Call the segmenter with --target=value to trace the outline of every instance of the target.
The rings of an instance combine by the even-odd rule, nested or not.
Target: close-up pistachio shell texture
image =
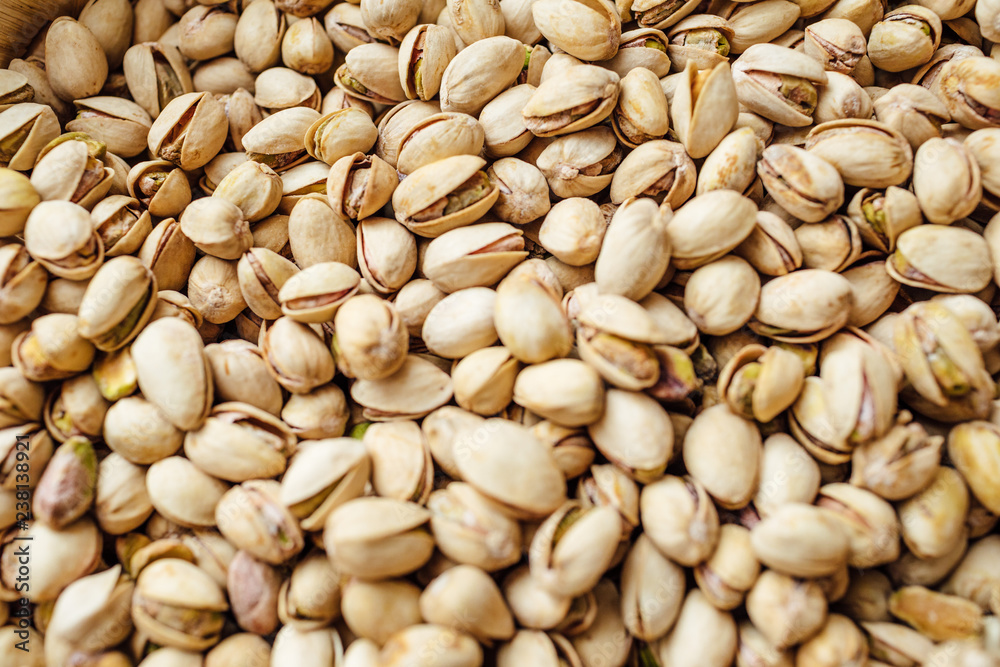
[[[1000,667],[1000,0],[268,0],[0,0],[0,667]]]

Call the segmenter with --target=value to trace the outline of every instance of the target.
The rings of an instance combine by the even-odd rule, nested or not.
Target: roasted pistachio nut
[[[31,211],[41,200],[40,196],[31,184],[29,179],[11,169],[0,168],[0,194],[4,203],[0,206],[0,232],[6,236],[11,236],[21,232]]]
[[[619,47],[622,21],[620,15],[611,4],[595,0],[576,0],[568,4],[547,0],[533,4],[531,12],[536,26],[540,33],[554,45],[569,54],[582,60],[589,61],[605,60],[614,56]],[[658,18],[655,24],[648,20],[641,27],[663,28]]]
[[[177,217],[190,202],[192,197],[191,186],[184,171],[172,163],[165,160],[153,160],[135,165],[129,172],[127,182],[129,194],[140,202],[152,215],[160,217]]]
[[[67,314],[49,314],[37,318],[31,322],[30,330],[20,332],[12,342],[11,355],[14,367],[28,380],[38,382],[64,379],[85,371],[93,360],[95,352],[93,345],[77,333],[78,317]]]
[[[132,602],[132,617],[138,629],[148,635],[151,640],[165,646],[194,651],[205,650],[218,642],[224,621],[224,614],[229,608],[223,592],[204,570],[184,560],[169,558],[155,561],[142,570],[137,580]]]
[[[962,598],[933,591],[921,586],[904,586],[890,596],[889,609],[892,614],[910,625],[923,635],[933,641],[944,641],[952,639],[967,639],[977,636],[982,630],[982,610],[973,602]]]
[[[828,337],[846,322],[853,297],[851,285],[846,279],[834,272],[816,269],[804,269],[774,279],[762,287],[760,299],[755,316],[750,325],[757,333],[785,342],[814,342]]]
[[[693,162],[682,144],[659,139],[647,141],[628,154],[615,172],[611,182],[611,202],[619,205],[629,198],[647,196],[658,202],[669,204],[672,209],[679,208],[694,192],[696,180],[696,170]]]
[[[982,195],[981,175],[978,163],[969,149],[954,139],[931,138],[920,145],[915,154],[913,176],[913,189],[925,217],[932,223],[949,224],[972,213],[978,205]]]
[[[877,121],[857,119],[846,119],[826,122],[814,127],[807,136],[804,147],[811,153],[822,158],[834,166],[841,175],[845,184],[871,188],[882,188],[903,183],[912,172],[913,156],[907,140],[895,130]]]
[[[494,36],[478,40],[460,51],[448,64],[442,76],[439,93],[441,111],[466,113],[476,118],[489,101],[505,90],[520,77],[529,54],[524,44],[507,36]],[[492,67],[482,67],[487,62],[491,63]]]
[[[969,502],[969,492],[961,474],[953,468],[942,466],[937,469],[929,485],[900,505],[898,511],[904,541],[911,552],[922,559],[939,558],[953,550],[964,538],[964,518],[968,514]]]
[[[434,238],[449,230],[469,224],[483,216],[498,199],[499,189],[482,169],[487,162],[478,156],[460,155],[442,159],[423,166],[409,175],[393,192],[392,201],[396,219],[414,233],[423,236]]]
[[[73,436],[55,451],[35,489],[32,507],[34,517],[58,530],[63,528],[81,517],[93,503],[97,478],[97,459],[90,441],[80,436]]]
[[[728,62],[719,63],[710,69],[699,70],[692,61],[683,70],[670,102],[671,119],[674,131],[692,158],[706,157],[733,127],[739,112],[735,79]]]
[[[607,118],[615,108],[619,94],[619,76],[613,72],[593,65],[582,65],[572,69],[572,76],[546,79],[535,91],[522,110],[525,127],[535,135],[545,137],[562,135],[589,128]]]
[[[940,44],[942,29],[941,19],[938,14],[925,6],[915,5],[908,5],[886,13],[883,19],[874,25],[868,39],[867,53],[873,64],[880,69],[890,72],[898,72],[922,65],[928,61]]]
[[[667,476],[642,488],[640,499],[640,509],[645,520],[643,524],[644,530],[659,551],[678,564],[693,567],[707,560],[715,550],[719,535],[719,517],[714,503],[703,487],[692,478]],[[669,514],[657,512],[655,508],[673,504],[678,511]]]
[[[80,335],[92,341],[99,350],[108,351],[119,349],[134,339],[146,324],[155,308],[157,287],[154,274],[140,260],[131,256],[115,257],[103,265],[89,282],[78,311],[78,324]]]
[[[25,247],[19,244],[11,243],[0,247],[0,323],[9,324],[28,316],[43,300],[48,282],[47,273],[40,263],[33,261]]]
[[[826,85],[827,79],[822,64],[806,55],[774,44],[755,44],[744,51],[733,65],[733,79],[739,101],[750,110],[776,122],[793,127],[803,127],[809,125],[818,100],[816,85]]]
[[[446,232],[429,243],[423,254],[422,271],[438,289],[449,293],[473,287],[483,287],[495,284],[527,256],[522,231],[508,224],[494,222],[471,225]]]
[[[994,482],[997,473],[996,456],[998,440],[996,426],[986,422],[967,422],[956,426],[948,435],[948,451],[950,460],[962,474],[975,498],[994,514],[998,505]]]
[[[672,260],[677,269],[688,270],[696,268],[721,257],[739,245],[754,229],[757,210],[753,201],[731,190],[715,190],[697,196],[680,208],[667,224],[666,228],[672,247]]]
[[[272,480],[251,480],[227,490],[215,507],[215,520],[222,535],[236,548],[246,550],[257,559],[277,565],[288,561],[300,552],[304,545],[302,532],[296,519],[280,501],[280,484]]]
[[[298,273],[298,269],[293,263],[274,252],[263,248],[251,248],[240,257],[237,267],[240,290],[247,305],[253,312],[264,319],[275,319],[281,316],[280,290],[291,277]]]
[[[228,126],[223,105],[208,93],[188,93],[171,100],[154,121],[149,133],[147,145],[153,155],[173,163],[186,171],[196,169],[205,165],[221,151],[228,133]]]
[[[950,114],[944,102],[925,87],[911,84],[899,84],[874,100],[873,106],[877,120],[900,132],[910,143],[914,151],[926,140],[941,136],[941,126],[950,120]]]
[[[5,108],[0,114],[0,164],[11,169],[24,172],[29,171],[34,165],[42,149],[59,135],[59,121],[51,107],[41,104],[25,102]]]
[[[843,182],[837,170],[829,163],[813,155],[801,148],[785,144],[776,144],[765,149],[756,168],[764,186],[775,201],[790,214],[805,222],[819,222],[838,209],[844,201]]]
[[[82,206],[66,201],[45,201],[34,207],[28,217],[24,230],[25,247],[34,259],[54,275],[74,280],[82,280],[93,276],[104,260],[104,247],[101,238],[93,228],[88,212]]]
[[[522,533],[520,524],[507,516],[502,505],[481,494],[465,482],[451,482],[446,488],[434,491],[428,499],[427,508],[431,511],[430,526],[437,546],[443,553],[457,562],[473,565],[490,572],[502,569],[516,563],[521,557]]]
[[[910,191],[892,185],[884,191],[864,187],[855,194],[848,206],[847,212],[856,225],[863,240],[883,252],[889,253],[895,250],[898,237],[908,229],[921,223],[921,212],[917,198]]]
[[[435,542],[425,526],[431,515],[426,509],[414,503],[386,498],[371,497],[351,500],[336,508],[326,520],[323,539],[327,554],[336,569],[344,574],[375,579],[402,575],[418,569],[430,558]]]
[[[747,595],[746,606],[749,619],[775,650],[783,650],[800,643],[814,635],[820,630],[827,618],[828,604],[821,587],[816,581],[808,579],[797,579],[773,570],[765,570],[760,575]]]
[[[400,43],[398,65],[399,77],[407,98],[428,101],[434,98],[439,91],[444,71],[457,52],[456,44],[445,25],[422,24],[415,26],[407,32]]]
[[[345,63],[337,69],[334,78],[335,84],[349,96],[375,103],[392,104],[407,99],[398,76],[398,68],[399,50],[384,43],[373,42],[360,45],[348,51]]]
[[[833,574],[847,562],[849,551],[849,541],[847,533],[827,510],[802,503],[788,503],[779,507],[769,516],[753,527],[751,531],[751,545],[759,561],[770,568],[793,577],[814,578]]]
[[[982,236],[963,228],[934,225],[920,225],[900,234],[895,252],[887,259],[886,268],[893,278],[904,284],[944,293],[973,293],[989,285],[991,271],[987,243]],[[928,244],[933,244],[936,250],[933,259],[923,256]],[[951,256],[962,256],[961,266],[948,261]]]
[[[319,335],[307,325],[285,316],[276,320],[261,331],[260,346],[269,371],[281,386],[293,393],[305,393],[330,381],[335,373],[335,365],[331,352]]]

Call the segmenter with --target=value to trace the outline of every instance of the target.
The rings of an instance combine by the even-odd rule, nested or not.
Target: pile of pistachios
[[[0,75],[0,666],[18,667],[1000,667],[1000,0],[750,0],[75,0]]]

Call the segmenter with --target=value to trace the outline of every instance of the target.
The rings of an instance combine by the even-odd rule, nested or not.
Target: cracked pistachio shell
[[[793,352],[778,346],[767,348],[753,344],[743,348],[724,366],[719,375],[718,392],[723,396],[732,411],[748,419],[755,419],[762,423],[769,422],[794,403],[803,386],[803,371],[801,359]]]
[[[690,156],[697,159],[709,155],[732,128],[736,122],[739,112],[734,76],[727,61],[710,69],[698,70],[693,62],[688,64],[681,74],[670,103],[671,119],[674,131]]]
[[[965,520],[968,514],[970,499],[968,489],[962,475],[953,468],[942,466],[937,469],[933,478],[928,486],[898,506],[898,514],[904,542],[911,553],[921,559],[939,558],[949,553],[964,540]]]
[[[253,240],[248,221],[240,207],[226,199],[213,196],[195,200],[185,209],[180,218],[181,231],[205,254],[226,260],[238,260],[251,246]]]
[[[667,334],[658,327],[654,318],[641,307],[624,297],[607,294],[596,297],[584,305],[578,316],[577,345],[581,359],[592,366],[611,384],[622,389],[638,391],[654,386],[661,374],[659,359],[651,345],[664,343]]]
[[[588,432],[600,452],[638,481],[647,482],[660,479],[673,454],[673,426],[668,414],[656,401],[645,394],[617,389],[608,389],[606,393],[604,411],[599,420],[588,426]]]
[[[498,414],[513,400],[515,380],[521,368],[520,362],[514,358],[507,349],[501,346],[478,349],[457,362],[452,371],[455,399],[459,406],[468,411],[484,416]]]
[[[417,248],[414,236],[404,227],[392,219],[377,217],[370,217],[361,221],[357,227],[357,253],[362,274],[370,286],[379,293],[388,294],[396,291],[408,282],[417,266]]]
[[[826,71],[850,75],[858,65],[859,60],[866,55],[867,44],[865,36],[860,27],[852,21],[842,18],[827,18],[816,22],[806,27],[804,33],[804,53],[822,63]]]
[[[0,164],[13,170],[27,172],[33,168],[40,153],[51,141],[59,136],[59,122],[52,108],[47,105],[25,102],[10,106],[0,112]]]
[[[548,515],[560,506],[566,495],[565,479],[550,448],[538,439],[525,427],[505,420],[489,419],[476,430],[474,439],[470,442],[460,442],[454,452],[457,466],[463,479],[485,496],[500,504],[513,516],[528,518],[540,518]]]
[[[403,420],[372,424],[365,431],[363,441],[371,461],[371,477],[372,487],[379,496],[424,504],[433,489],[434,468],[427,442],[419,426],[413,421]]]
[[[519,523],[507,516],[503,506],[481,494],[470,485],[462,482],[451,482],[444,488],[432,492],[426,504],[431,513],[430,526],[437,546],[443,554],[459,563],[470,564],[490,572],[503,569],[517,562],[521,556],[522,535]]]
[[[867,568],[890,563],[898,559],[900,551],[900,525],[892,505],[872,492],[846,483],[833,483],[822,486],[815,504],[830,511],[828,515],[838,521],[846,533],[849,541],[848,565],[852,567]]]
[[[593,445],[584,429],[580,427],[567,427],[550,420],[545,420],[532,425],[532,432],[540,439],[553,449],[558,464],[567,479],[577,478],[587,472],[589,466],[595,461],[595,451]],[[584,503],[590,502],[580,498]]]
[[[151,214],[142,208],[138,200],[124,195],[112,195],[104,199],[95,206],[91,212],[92,222],[105,247],[105,257],[112,257],[136,253],[152,230]]]
[[[333,384],[327,384],[319,387],[308,393],[291,395],[280,412],[282,419],[300,439],[319,439],[340,436],[344,434],[349,415],[349,411],[343,390]]]
[[[192,200],[191,185],[184,171],[166,160],[154,160],[137,164],[128,172],[127,183],[128,193],[142,204],[152,216],[163,217],[174,217],[180,214]]]
[[[863,241],[883,252],[889,253],[895,250],[897,240],[902,233],[911,228],[921,224],[922,220],[920,207],[916,196],[911,192],[895,186],[891,186],[884,191],[867,188],[863,188],[857,192],[848,205],[847,212],[856,225]]]
[[[698,70],[710,69],[727,60],[735,34],[733,27],[724,17],[711,14],[695,14],[686,17],[671,27],[667,35],[669,41],[666,45],[666,51],[673,66],[677,71],[684,72],[688,61],[693,62]],[[664,72],[660,76],[664,76],[669,72]],[[623,34],[623,45],[626,40]]]
[[[247,341],[235,339],[212,344],[206,346],[205,353],[212,371],[216,397],[222,401],[235,401],[249,404],[276,416],[282,409],[282,399],[280,386],[267,372],[262,354],[256,345]]]
[[[812,269],[819,269],[842,272],[861,258],[862,250],[862,242],[858,228],[851,218],[841,215],[832,215],[824,221],[798,227],[795,231],[795,235],[803,254],[803,266]],[[882,259],[880,252],[877,259]]]
[[[396,166],[400,144],[402,139],[412,126],[424,118],[440,113],[439,104],[417,100],[407,100],[389,109],[381,118],[378,123],[378,137],[375,147],[375,154],[392,166]]]
[[[8,366],[0,369],[0,428],[6,428],[32,422],[40,421],[45,398],[45,394],[41,384],[26,379],[16,368]]]
[[[934,137],[922,143],[915,153],[913,171],[913,190],[924,214],[930,222],[946,225],[972,214],[982,197],[981,175],[978,163],[971,151],[955,139],[943,139]]]
[[[360,285],[361,278],[357,271],[346,265],[338,262],[324,262],[310,266],[287,277],[277,294],[282,313],[296,321],[308,323],[330,322],[339,306],[356,293]]]
[[[13,236],[22,232],[31,211],[41,200],[40,196],[31,184],[29,179],[25,176],[7,168],[0,168],[0,224],[0,234],[7,236]]]
[[[350,500],[336,508],[327,518],[323,534],[323,541],[327,554],[336,570],[344,574],[370,579],[377,579],[403,575],[415,571],[428,561],[434,548],[434,541],[426,526],[432,513],[415,503],[380,497],[366,497]]]
[[[6,69],[0,76],[0,104],[11,105],[23,102],[32,102],[35,98],[35,92],[28,78],[20,72],[10,69]]]
[[[93,360],[95,351],[93,345],[77,333],[78,317],[67,314],[48,314],[32,320],[30,330],[19,333],[12,342],[11,353],[14,367],[28,380],[36,382],[65,379],[86,370]]]
[[[760,566],[753,554],[750,544],[750,529],[734,524],[727,524],[721,527],[719,542],[713,556],[695,569],[695,580],[702,591],[717,608],[724,609],[733,609],[743,601],[745,595],[753,586],[760,572]]]
[[[465,632],[482,641],[510,639],[516,631],[511,613],[496,583],[481,569],[468,565],[458,565],[435,578],[420,595],[419,604],[422,617],[430,622]]]
[[[532,17],[539,32],[552,44],[568,54],[585,61],[607,60],[615,55],[619,48],[622,20],[614,6],[600,0],[573,0],[567,3],[556,0],[543,0],[532,4]],[[660,25],[642,24],[641,27],[663,27]]]
[[[427,656],[445,653],[448,667],[475,667],[482,664],[483,652],[478,642],[468,635],[453,629],[431,624],[416,624],[394,633],[386,642],[379,653],[378,664],[387,667],[403,667],[419,663]]]
[[[169,161],[188,172],[205,165],[220,152],[228,135],[228,124],[223,105],[210,94],[204,93],[186,93],[171,100],[152,124],[146,145],[154,156]]]
[[[211,408],[213,389],[211,373],[204,355],[201,337],[192,325],[178,318],[164,318],[147,325],[136,339],[131,348],[140,388],[145,398],[161,410],[168,421],[181,430],[193,430],[199,427]]]
[[[873,188],[884,188],[902,183],[910,176],[913,165],[912,151],[907,140],[900,133],[877,121],[858,119],[845,119],[823,123],[813,128],[806,137],[805,148],[811,153],[823,159],[834,166],[840,174],[845,184]]]
[[[862,444],[882,435],[892,426],[897,410],[896,392],[898,380],[895,363],[885,356],[885,351],[845,333],[835,335],[824,343],[821,361],[820,375],[827,386],[829,400],[829,412],[839,436],[851,445]]]
[[[941,18],[932,10],[918,5],[907,5],[886,13],[883,19],[874,25],[868,39],[867,54],[875,67],[888,72],[899,72],[920,66],[929,61],[940,43],[942,30]]]
[[[391,303],[371,294],[366,294],[353,297],[344,302],[334,316],[334,326],[336,334],[333,344],[333,348],[338,368],[349,377],[372,381],[386,379],[401,369],[406,360],[408,348],[408,336],[395,308]]]
[[[654,645],[661,664],[683,667],[721,667],[732,664],[737,648],[737,625],[730,612],[718,609],[699,589],[692,589],[686,596],[674,627],[668,635]]]
[[[529,551],[529,565],[532,578],[541,586],[554,593],[574,597],[590,591],[611,564],[619,544],[620,532],[620,520],[617,512],[611,507],[584,507],[577,500],[567,502],[544,521],[535,533]]]
[[[739,257],[727,256],[700,267],[693,272],[684,288],[684,306],[688,315],[702,333],[713,335],[724,335],[737,330],[750,320],[756,308],[760,292],[760,277],[749,263]],[[720,284],[737,286],[732,290],[720,292],[718,288]]]
[[[398,44],[412,27],[417,23],[421,10],[421,3],[413,0],[406,0],[396,3],[380,2],[376,0],[363,0],[360,2],[361,18],[365,27],[372,37],[391,44]]]
[[[81,206],[67,201],[47,201],[39,204],[33,208],[24,228],[25,247],[34,259],[53,275],[73,280],[82,280],[94,276],[104,259],[104,247],[100,237],[93,228],[89,213]]]
[[[64,442],[73,436],[83,436],[90,440],[96,439],[100,434],[102,423],[109,405],[102,395],[96,382],[89,373],[65,380],[58,389],[50,394],[43,413],[44,421],[50,434],[60,442]]]
[[[942,100],[924,86],[903,83],[893,86],[889,91],[874,100],[873,108],[878,121],[899,132],[909,141],[912,149],[916,151],[924,141],[941,136],[941,125],[951,120],[948,108]]]
[[[458,52],[454,41],[445,25],[421,24],[410,29],[403,38],[399,48],[398,70],[400,81],[407,98],[428,101],[434,98],[439,90],[445,69]]]
[[[361,496],[370,477],[372,465],[364,444],[353,438],[332,438],[331,439],[303,441],[290,459],[281,483],[280,500],[299,521],[304,530],[313,531],[320,530],[332,511],[350,500]]]
[[[347,107],[316,118],[304,132],[304,146],[309,155],[332,166],[346,156],[367,152],[374,146],[378,132],[370,116],[359,108]]]
[[[643,143],[625,157],[613,175],[610,194],[612,203],[621,204],[631,197],[648,197],[659,203],[666,203],[673,209],[679,208],[694,192],[697,176],[695,165],[681,144],[666,140],[652,140]]]
[[[229,608],[223,591],[204,570],[193,564],[177,558],[168,558],[155,561],[142,570],[136,582],[132,603],[132,617],[138,630],[147,635],[152,642],[168,647],[196,651],[208,649],[219,641],[225,613]],[[181,625],[174,619],[178,616],[185,618],[187,622]]]
[[[844,183],[833,165],[801,148],[785,144],[774,144],[765,149],[757,165],[757,171],[766,189],[776,203],[792,215],[806,222],[818,223],[837,210],[844,201]]]
[[[762,564],[781,573],[794,577],[813,578],[826,576],[835,573],[847,562],[849,547],[848,535],[836,520],[821,508],[801,503],[786,503],[777,508],[772,514],[754,526],[751,532],[751,542],[755,555]]]
[[[22,538],[30,541],[33,548],[45,547],[31,554],[32,579],[30,589],[22,592],[29,601],[35,603],[54,602],[62,590],[72,583],[96,569],[101,553],[101,534],[93,522],[85,517],[62,529],[56,530],[39,521],[32,523]],[[17,531],[11,530],[5,534],[4,581],[15,582],[16,557],[12,540]],[[11,599],[18,599],[18,595],[5,586],[4,593]]]
[[[516,225],[526,224],[547,214],[551,207],[549,187],[542,172],[535,166],[516,158],[504,157],[491,164],[487,170],[487,174],[500,190],[498,198],[491,211],[503,221]]]
[[[385,43],[373,42],[359,45],[347,52],[346,62],[337,69],[334,78],[335,84],[349,96],[374,103],[393,104],[407,99],[398,76],[399,50]]]
[[[280,203],[282,190],[282,181],[276,172],[266,165],[252,161],[247,161],[238,165],[219,182],[212,194],[213,197],[223,199],[237,206],[249,223],[255,223],[274,213]]]
[[[827,79],[822,64],[802,53],[772,44],[756,44],[746,49],[733,65],[733,77],[739,102],[749,110],[775,122],[792,127],[804,127],[810,125],[817,100],[816,85],[826,85]]]
[[[254,86],[254,102],[264,111],[272,114],[289,108],[302,107],[318,111],[321,105],[322,97],[315,80],[313,78],[283,67],[271,67],[259,73]]]
[[[50,459],[53,452],[53,440],[49,433],[39,423],[28,423],[20,426],[7,428],[3,432],[5,439],[4,448],[1,452],[4,463],[0,484],[5,491],[9,491],[13,493],[16,489],[16,460],[18,456],[18,450],[16,446],[17,436],[27,437],[28,447],[21,450],[27,449],[27,457],[26,462],[39,470],[43,469]],[[35,488],[40,476],[32,476],[27,483],[30,488]],[[12,512],[11,519],[15,518]]]
[[[892,614],[911,626],[931,641],[944,641],[956,639],[971,639],[979,636],[982,631],[983,615],[978,605],[971,601],[955,596],[937,592],[921,586],[905,586],[894,592],[889,601],[889,609]]]
[[[621,622],[631,635],[643,641],[653,641],[665,635],[673,626],[679,614],[686,592],[684,569],[663,555],[647,534],[640,534],[632,546],[624,562],[621,577],[621,599],[620,604]]]
[[[165,109],[172,100],[184,94],[192,93],[194,89],[190,72],[183,57],[175,46],[159,42],[152,42],[145,43],[136,43],[125,52],[123,60],[123,72],[132,99],[154,119]]]
[[[813,580],[796,579],[772,570],[764,570],[747,595],[746,606],[749,619],[775,651],[783,651],[816,634],[826,621],[828,604],[819,583]]]
[[[633,148],[647,141],[663,138],[669,128],[669,118],[667,102],[657,77],[653,72],[644,68],[638,67],[631,70],[621,79],[617,104],[612,115],[612,125],[619,139],[627,145]]]
[[[668,476],[644,487],[639,498],[639,506],[643,520],[643,530],[660,552],[670,560],[686,567],[693,567],[707,560],[715,550],[719,537],[719,516],[714,504],[705,489],[691,477]],[[669,514],[657,512],[656,507],[673,506],[677,510]]]
[[[46,655],[51,659],[58,656],[65,660],[74,652],[98,652],[112,647],[126,639],[132,628],[130,613],[131,600],[135,587],[134,582],[127,576],[123,576],[121,565],[116,565],[104,571],[83,577],[66,588],[56,601],[46,628],[45,641]]]
[[[45,52],[46,70],[52,90],[63,100],[70,101],[94,96],[100,92],[108,75],[108,61],[101,44],[86,24],[65,16],[53,21],[45,36]]]
[[[565,263],[574,266],[583,266],[594,262],[598,257],[607,226],[605,218],[597,203],[585,198],[569,198],[555,204],[547,214],[538,231],[539,244],[546,250]]]
[[[319,335],[307,325],[285,316],[269,324],[260,334],[260,347],[268,366],[268,370],[279,384],[292,393],[303,394],[332,380],[335,373],[335,365],[330,350]]]
[[[29,315],[43,301],[48,283],[48,274],[39,262],[34,262],[24,246],[12,243],[0,247],[0,323],[11,324]]]
[[[602,62],[601,65],[615,72],[623,78],[633,70],[641,68],[648,70],[657,77],[664,77],[670,72],[671,60],[668,56],[669,50],[668,39],[661,30],[653,28],[639,28],[621,33],[620,45],[617,53],[611,58]],[[682,64],[678,69],[684,69]]]
[[[282,41],[286,28],[286,17],[271,0],[267,0],[259,6],[247,5],[239,15],[233,38],[235,54],[250,72],[260,72],[279,63]]]
[[[148,465],[173,454],[182,446],[184,434],[167,420],[165,415],[152,403],[143,398],[132,396],[115,401],[108,410],[104,419],[103,438],[110,449],[132,463],[139,465]]]
[[[745,259],[760,273],[770,276],[778,276],[785,275],[801,267],[803,259],[802,252],[792,228],[778,216],[766,211],[758,211],[754,228],[742,243],[733,250],[734,254]]]
[[[483,127],[475,118],[465,113],[451,112],[443,112],[424,119],[414,124],[401,140],[397,161],[397,170],[402,174],[409,174],[423,166],[442,159],[456,155],[478,155],[482,152],[485,138]]]
[[[896,425],[881,437],[853,451],[851,483],[862,488],[868,488],[888,500],[900,500],[912,496],[929,485],[939,466],[944,438],[940,436],[929,436],[924,428],[918,423],[908,421],[912,418],[908,412],[901,413]]]
[[[108,151],[125,158],[137,156],[146,148],[146,138],[152,123],[150,116],[142,107],[132,101],[116,97],[100,96],[74,101],[77,111],[75,119],[65,124],[69,132],[81,132],[92,136],[95,140],[106,144]]]
[[[237,552],[227,566],[227,591],[233,615],[240,628],[257,633],[274,633],[278,626],[277,607],[277,598],[281,582],[279,573],[275,568],[256,559],[247,552],[242,550]]]
[[[31,176],[31,183],[44,201],[61,200],[76,203],[89,210],[109,192],[115,170],[105,166],[100,157],[104,150],[104,145],[81,138],[69,140],[69,135],[64,135],[65,140],[55,140],[42,153]]]
[[[886,622],[862,622],[861,626],[868,635],[871,646],[871,653],[873,658],[879,658],[890,661],[888,664],[895,664],[901,661],[908,663],[918,663],[933,651],[935,643],[918,632],[901,624]]]
[[[564,77],[554,77],[543,80],[522,109],[522,115],[527,129],[537,136],[548,137],[568,134],[594,126],[612,114],[619,99],[619,76],[613,72],[597,66],[580,65],[572,69],[571,75]]]
[[[974,293],[989,285],[992,271],[988,243],[983,237],[967,229],[937,225],[919,225],[900,234],[895,252],[886,261],[886,269],[894,279],[904,284],[945,293]],[[929,252],[933,247],[933,255]]]
[[[736,667],[794,667],[794,653],[789,650],[783,650],[775,648],[772,642],[768,639],[749,621],[744,621],[739,624],[738,631],[738,643],[736,661]]]
[[[588,197],[602,191],[612,180],[614,171],[622,161],[622,151],[611,128],[601,126],[557,138],[538,154],[536,165],[545,177],[553,193],[559,197],[565,198],[577,196]]]
[[[446,359],[460,359],[475,351],[489,346],[497,341],[497,333],[493,323],[493,317],[496,294],[493,290],[483,287],[471,287],[450,294],[435,305],[427,315],[421,333],[421,338],[430,353]]]
[[[991,567],[991,563],[995,561],[999,544],[996,534],[979,540],[971,545],[966,555],[942,588],[942,592],[956,595],[975,602],[983,609],[995,612],[1000,601],[998,597],[998,584],[995,571]]]
[[[809,375],[789,415],[789,424],[791,432],[808,451],[820,462],[830,465],[839,465],[845,463],[850,459],[853,443],[849,443],[846,434],[832,422],[831,389],[820,378]]]
[[[221,56],[233,50],[235,32],[238,19],[237,15],[220,6],[198,5],[184,12],[178,23],[178,48],[185,57],[194,60],[204,61]]]
[[[269,664],[272,647],[260,636],[249,633],[237,633],[224,639],[205,654],[204,667],[229,667],[233,665],[244,665],[244,667],[265,667]]]
[[[286,32],[282,40],[282,60],[286,66],[298,72],[309,75],[318,75],[327,72],[332,66],[335,56],[333,46],[319,19],[312,17],[293,23]]]
[[[726,405],[715,405],[699,414],[686,432],[683,443],[683,456],[685,465],[690,475],[699,482],[720,506],[726,509],[738,509],[747,505],[757,491],[758,487],[762,447],[760,433],[754,424],[732,413]]]
[[[448,65],[443,74],[440,86],[440,99],[441,111],[465,113],[477,117],[485,105],[517,80],[521,74],[526,57],[526,47],[520,42],[507,36],[494,36],[479,40],[458,52]],[[484,63],[489,63],[490,67],[484,67]]]
[[[522,111],[536,90],[536,86],[529,84],[518,84],[500,93],[485,105],[479,115],[479,122],[484,135],[484,144],[487,155],[494,157],[509,157],[517,154],[529,144],[536,137],[526,127]]]
[[[850,313],[850,308],[853,302],[853,294],[850,282],[837,273],[816,269],[804,269],[773,279],[762,287],[760,300],[751,327],[755,332],[785,342],[813,342],[824,339],[844,325]]]
[[[374,380],[359,379],[350,387],[351,398],[362,407],[365,418],[374,421],[389,421],[399,419],[419,419],[448,402],[453,393],[450,377],[433,363],[415,355],[406,355],[402,366],[393,374],[385,378]]]
[[[757,210],[753,201],[731,190],[719,190],[705,193],[690,200],[676,212],[667,225],[666,230],[671,241],[673,263],[679,269],[686,270],[693,269],[719,258],[735,248],[748,236],[755,227]]]
[[[300,271],[293,263],[275,252],[262,248],[252,248],[241,255],[237,267],[237,274],[242,295],[248,306],[253,312],[264,319],[276,319],[281,316],[280,297],[280,290],[287,281]]]
[[[311,108],[295,107],[276,112],[251,128],[242,138],[248,159],[267,165],[278,173],[307,160],[306,140],[307,132],[320,118],[319,113]]]
[[[494,314],[494,322],[500,341],[519,360],[525,363],[537,363],[568,355],[573,346],[573,331],[570,323],[560,305],[561,289],[555,276],[543,263],[530,260],[518,266],[498,285]]]
[[[481,218],[497,200],[499,190],[482,169],[487,162],[478,156],[460,155],[442,159],[420,167],[408,176],[394,191],[392,201],[396,219],[417,235],[433,238],[453,229],[467,225]]]
[[[296,564],[289,577],[281,585],[278,595],[278,617],[283,624],[292,626],[305,631],[319,629],[328,625],[339,615],[342,591],[338,573],[334,569],[325,554],[319,551],[314,551]]]
[[[283,564],[297,555],[304,548],[303,535],[296,519],[279,501],[280,485],[276,480],[251,480],[228,489],[215,507],[215,518],[222,535],[235,547],[246,551],[259,560],[275,565]]]
[[[754,505],[761,517],[768,517],[784,504],[791,503],[812,503],[820,486],[820,471],[817,461],[789,435],[779,432],[767,438],[764,442],[761,462],[760,483],[754,499]]]
[[[114,258],[103,264],[90,281],[80,303],[78,314],[78,326],[80,335],[94,343],[99,350],[110,351],[119,349],[135,338],[148,321],[157,303],[156,295],[157,289],[155,275],[139,259],[131,256]]]
[[[424,273],[437,288],[445,292],[453,292],[471,287],[494,285],[529,254],[524,249],[524,240],[521,230],[502,222],[489,222],[451,230],[430,242],[424,255],[422,268]]]
[[[182,526],[194,528],[209,528],[215,526],[216,522],[215,512],[217,505],[228,487],[226,483],[205,473],[186,458],[179,456],[169,456],[156,461],[147,469],[145,481],[150,502],[157,513],[172,522]]]
[[[996,513],[996,508],[1000,506],[1000,496],[997,492],[996,480],[1000,470],[998,466],[998,453],[1000,449],[1000,432],[994,424],[980,421],[957,424],[948,435],[948,450],[949,458],[962,475],[976,499],[990,511]]]
[[[601,292],[620,295],[636,300],[646,297],[659,283],[667,269],[674,249],[671,228],[673,221],[669,205],[657,206],[656,202],[647,198],[629,198],[616,210],[606,231],[595,266],[595,280]],[[651,141],[636,151],[652,145]]]
[[[296,438],[285,424],[269,413],[246,403],[226,402],[215,406],[199,429],[185,435],[184,453],[199,468],[217,478],[236,483],[256,478],[276,477],[285,471],[287,459],[295,450]]]
[[[559,359],[529,366],[520,372],[514,385],[513,401],[542,417],[566,426],[585,426],[598,420],[604,408],[604,386],[597,372],[582,361],[571,359]]]
[[[33,517],[57,530],[61,530],[84,515],[93,504],[98,473],[96,457],[92,443],[84,436],[72,436],[56,449],[48,463],[34,491],[32,506]]]
[[[359,220],[372,216],[390,201],[393,192],[399,181],[396,172],[383,160],[375,156],[367,156],[360,152],[355,152],[336,161],[330,169],[326,184],[327,195],[331,208],[350,219]]]

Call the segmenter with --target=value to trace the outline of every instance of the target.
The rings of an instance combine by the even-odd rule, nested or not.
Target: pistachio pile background
[[[359,0],[96,0],[71,2],[0,74],[0,598],[0,666],[33,667],[1000,667],[1000,415],[995,378],[1000,371],[1000,0],[926,0],[910,5],[869,0]]]

